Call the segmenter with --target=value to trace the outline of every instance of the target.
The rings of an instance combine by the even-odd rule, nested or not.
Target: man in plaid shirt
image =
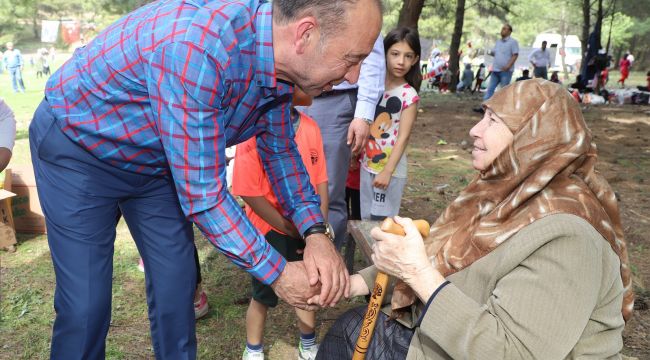
[[[65,359],[99,359],[105,356],[105,338],[110,322],[112,261],[116,213],[122,211],[144,262],[153,347],[158,359],[196,358],[193,301],[195,278],[192,222],[228,258],[267,285],[291,305],[307,307],[307,298],[320,292],[321,305],[332,305],[349,292],[349,277],[342,260],[331,243],[315,194],[294,143],[289,108],[294,83],[313,96],[342,81],[357,82],[361,61],[370,53],[381,26],[381,4],[379,0],[274,0],[273,5],[256,0],[169,0],[153,2],[123,17],[73,54],[72,58],[48,80],[44,98],[30,126],[30,143],[40,200],[46,216],[49,243],[56,276],[55,309],[51,357]],[[226,147],[243,141],[257,135],[258,151],[286,215],[306,238],[305,262],[287,263],[255,230],[225,187]]]

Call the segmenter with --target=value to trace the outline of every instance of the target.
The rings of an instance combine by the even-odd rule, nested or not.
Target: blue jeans
[[[56,279],[54,302],[55,316],[51,345],[50,359],[104,359],[107,334],[111,317],[113,258],[117,213],[121,211],[145,265],[145,281],[152,342],[156,359],[191,360],[196,358],[195,322],[193,304],[196,281],[192,224],[184,218],[171,177],[165,176],[151,176],[127,172],[102,162],[73,142],[61,130],[45,99],[38,108],[30,125],[29,138],[39,198],[46,220],[48,240]]]
[[[22,79],[21,68],[19,67],[8,68],[10,75],[14,92],[20,92],[18,91],[24,92],[25,90],[24,84]]]
[[[499,72],[492,72],[490,76],[489,82],[486,93],[484,96],[484,100],[490,99],[493,95],[498,85],[502,88],[510,84],[513,73],[513,71],[501,71]]]

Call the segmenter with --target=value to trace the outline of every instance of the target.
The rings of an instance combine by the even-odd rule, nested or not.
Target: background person
[[[550,81],[554,83],[560,84],[561,86],[562,82],[559,77],[559,72],[557,71],[553,71],[549,80]]]
[[[474,81],[474,74],[471,68],[471,64],[466,62],[464,70],[462,74],[461,81],[457,86],[457,90],[458,92],[466,90],[471,90],[472,85]]]
[[[619,80],[616,82],[621,84],[621,88],[624,88],[626,79],[629,77],[629,73],[631,65],[631,61],[627,58],[630,56],[626,53],[627,54],[624,54],[619,63],[619,68],[621,76]]]
[[[531,78],[529,75],[529,71],[528,69],[524,69],[522,72],[522,76],[517,78],[515,81],[519,82],[520,81],[532,79]]]
[[[497,86],[503,87],[509,84],[511,81],[514,68],[513,67],[518,56],[519,52],[518,41],[511,37],[511,35],[513,30],[511,24],[503,24],[500,34],[501,39],[497,40],[495,47],[487,54],[494,56],[491,75],[488,85],[484,100],[487,100],[492,97]]]
[[[475,76],[476,80],[474,87],[472,90],[473,95],[475,91],[479,91],[480,92],[482,85],[483,81],[485,80],[486,74],[485,67],[484,63],[481,63],[477,71]]]
[[[20,50],[14,48],[13,42],[7,42],[6,45],[7,50],[4,52],[3,56],[4,66],[8,71],[10,75],[12,86],[14,93],[22,92],[23,93],[25,92],[25,88],[22,76],[22,72],[24,65],[24,60]]]
[[[407,161],[406,150],[412,128],[417,116],[418,90],[422,81],[422,76],[417,65],[419,61],[421,51],[418,32],[414,28],[402,27],[389,32],[384,39],[384,49],[386,56],[386,68],[385,91],[377,107],[375,120],[371,127],[370,137],[361,161],[360,190],[361,219],[380,219],[398,214],[407,177]]]
[[[547,47],[547,41],[542,41],[541,48],[535,50],[530,53],[528,59],[533,67],[533,77],[547,79],[548,68],[550,65],[550,54],[546,47]]]
[[[6,168],[11,160],[13,148],[15,143],[16,129],[16,122],[14,114],[10,108],[2,98],[0,98],[0,172]]]
[[[404,228],[407,236],[399,236],[372,229],[374,266],[352,276],[352,295],[368,294],[378,268],[397,279],[389,297],[394,321],[381,312],[366,356],[370,359],[511,359],[618,358],[623,345],[622,330],[633,309],[633,294],[625,244],[615,195],[604,178],[595,170],[596,150],[578,104],[563,87],[537,78],[517,83],[503,89],[487,102],[485,117],[469,131],[474,140],[472,164],[480,173],[447,208],[431,228],[430,235],[424,241],[411,220],[395,217]],[[364,307],[345,313],[330,329],[322,343],[317,359],[350,359],[365,311]]]

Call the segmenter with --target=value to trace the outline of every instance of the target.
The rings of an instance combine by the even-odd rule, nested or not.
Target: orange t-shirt
[[[240,196],[262,196],[266,199],[282,214],[282,209],[272,189],[257,150],[255,137],[237,145],[234,163],[232,189],[232,194]],[[296,144],[310,179],[310,182],[315,190],[317,185],[327,181],[326,164],[321,133],[315,121],[300,112],[300,122],[295,137]],[[246,205],[245,210],[250,221],[263,235],[272,230],[279,231],[271,226]]]

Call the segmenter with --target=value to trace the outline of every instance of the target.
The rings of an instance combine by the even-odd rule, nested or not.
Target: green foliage
[[[536,36],[542,32],[563,33],[581,36],[583,23],[582,12],[582,0],[539,0],[535,1],[519,0],[476,0],[467,2],[461,47],[466,52],[466,43],[471,41],[474,49],[490,48],[498,38],[502,22],[508,22],[514,27],[513,35],[523,47],[531,46]],[[636,52],[641,53],[650,51],[650,42],[647,41],[650,36],[650,0],[633,0],[629,1],[617,0],[604,0],[603,5],[605,12],[602,31],[602,42],[605,47],[611,19],[611,2],[616,1],[615,6],[614,24],[611,39],[611,48],[625,48],[631,45],[634,36],[636,39]],[[454,12],[456,0],[426,0],[418,24],[421,37],[433,40],[442,51],[448,51],[454,27]],[[385,0],[384,33],[396,26],[402,0]],[[595,22],[596,5],[592,5],[591,28]]]
[[[611,43],[618,47],[626,47],[629,45],[629,41],[634,34],[632,30],[636,25],[637,21],[641,22],[642,20],[637,20],[627,15],[617,12],[614,16],[614,21],[605,21],[602,28],[602,39],[603,47],[605,47],[610,29],[610,24],[612,24],[611,29]],[[650,26],[650,21],[645,20]]]

